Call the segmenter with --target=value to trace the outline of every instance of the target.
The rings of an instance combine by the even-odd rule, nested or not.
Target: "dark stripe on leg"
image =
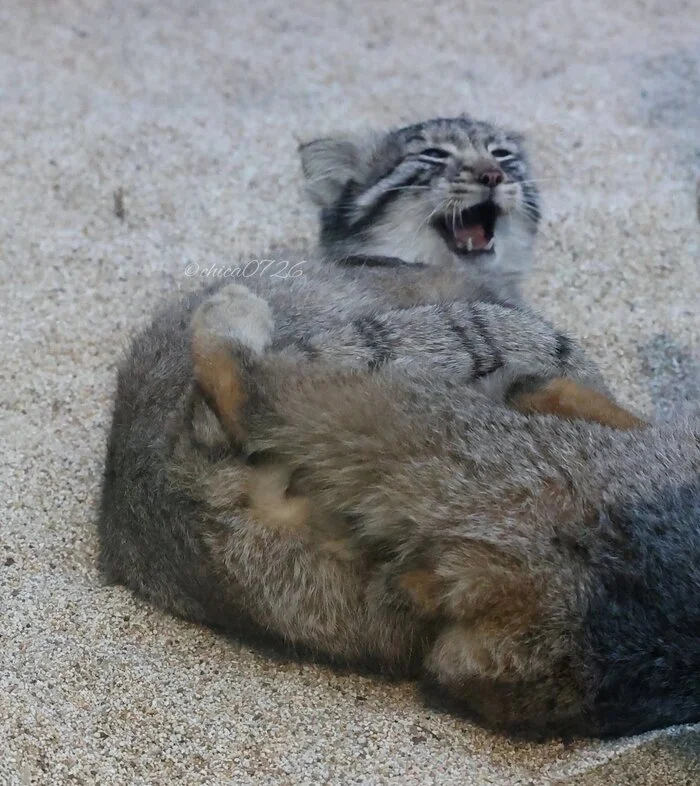
[[[375,370],[386,363],[393,359],[394,355],[392,338],[390,332],[383,323],[371,317],[363,317],[355,320],[354,325],[366,345],[371,351],[373,356],[370,360],[368,365],[370,370]]]
[[[482,365],[480,356],[476,350],[471,337],[466,329],[461,325],[446,311],[445,316],[448,328],[458,337],[461,344],[466,351],[472,361],[473,373],[476,378],[482,375]]]
[[[497,347],[490,333],[489,325],[480,313],[474,311],[472,315],[472,320],[475,328],[487,350],[487,357],[483,360],[481,372],[480,376],[484,376],[493,372],[500,368],[504,365],[504,359],[501,352]]]
[[[556,357],[560,368],[565,368],[572,353],[572,341],[566,336],[557,332],[556,337],[556,349],[555,347]]]
[[[294,341],[293,346],[309,360],[314,361],[319,358],[319,350],[308,342],[308,339],[304,337],[299,337]]]

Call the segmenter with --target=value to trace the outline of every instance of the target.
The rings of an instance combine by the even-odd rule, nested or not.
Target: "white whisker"
[[[523,180],[515,180],[511,182],[514,184],[518,184],[522,185],[531,184],[536,184],[544,182],[551,182],[556,181],[560,182],[567,181],[572,182],[572,178],[558,177],[553,177],[549,178],[538,178]]]
[[[541,216],[540,211],[536,208],[526,203],[521,203],[516,209],[531,219],[537,221]]]
[[[419,236],[424,227],[428,225],[435,214],[442,210],[443,206],[442,205],[438,205],[428,214],[426,218],[419,222],[413,235],[414,241],[417,243]]]
[[[427,190],[431,188],[431,186],[423,185],[409,185],[407,186],[401,186],[385,189],[382,193],[386,193],[394,191],[419,190]]]

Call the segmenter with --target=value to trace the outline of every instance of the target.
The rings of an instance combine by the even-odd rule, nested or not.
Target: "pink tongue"
[[[468,227],[455,227],[454,232],[454,236],[456,241],[459,246],[467,247],[469,238],[472,242],[472,249],[477,250],[485,248],[489,242],[486,237],[484,227],[480,224],[475,224]]]

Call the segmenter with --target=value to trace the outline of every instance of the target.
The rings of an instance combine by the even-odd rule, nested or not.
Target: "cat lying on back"
[[[124,584],[162,608],[196,621],[237,631],[263,631],[294,646],[346,662],[372,662],[385,670],[403,674],[417,674],[434,638],[436,620],[387,591],[387,565],[353,547],[346,536],[344,511],[334,525],[340,537],[315,539],[308,526],[310,496],[289,493],[293,482],[286,459],[279,465],[259,451],[260,462],[250,461],[246,444],[247,416],[242,419],[229,342],[241,337],[231,332],[245,328],[246,344],[261,352],[270,338],[271,318],[263,301],[234,284],[207,298],[201,293],[166,311],[136,341],[119,375],[113,425],[109,440],[99,527],[102,569],[110,580]],[[524,369],[555,381],[564,373],[571,379],[597,380],[576,345],[532,314],[515,307],[488,303],[455,303],[371,312],[341,327],[338,337],[322,323],[309,327],[300,349],[292,342],[279,347],[279,359],[314,380],[314,369],[341,362],[350,368],[345,400],[349,412],[372,392],[375,382],[393,371],[415,381],[414,390],[427,422],[461,391],[475,384],[496,401],[522,397],[529,409],[550,404],[537,401],[538,389],[518,393]],[[608,407],[593,414],[624,428],[639,425],[635,418],[608,401]],[[383,409],[364,424],[367,443],[382,445]],[[197,305],[194,333],[189,332],[192,313]],[[255,406],[257,393],[253,387],[247,404]],[[434,399],[419,392],[426,383]],[[324,527],[337,517],[324,514]],[[194,379],[190,340],[194,341]],[[387,448],[402,451],[400,443]]]
[[[336,573],[322,585],[316,577],[290,570],[281,582],[275,569],[264,602],[295,614],[310,582],[322,587],[316,633],[324,622],[336,635],[313,644],[346,656],[353,645],[397,665],[409,658],[422,660],[429,679],[484,722],[500,729],[550,734],[630,734],[659,726],[700,720],[700,424],[693,422],[625,431],[578,420],[526,415],[496,404],[470,386],[446,386],[444,374],[406,373],[390,362],[369,373],[321,363],[299,363],[271,350],[272,317],[264,302],[240,288],[230,288],[199,310],[194,319],[194,356],[197,382],[234,446],[247,451],[253,479],[268,468],[268,484],[255,482],[239,492],[260,514],[248,523],[244,538],[288,538],[288,544],[308,543],[306,555],[336,554]],[[222,525],[215,535],[202,533],[216,559],[236,576],[243,574],[240,524]],[[201,498],[221,501],[220,518],[235,497],[224,502],[228,469],[224,462],[211,465],[191,487],[211,481]],[[274,494],[280,511],[293,504],[296,514],[287,519],[274,515]]]
[[[493,127],[459,118],[431,122],[388,134],[374,143],[320,140],[302,148],[302,160],[314,198],[321,204],[325,260],[306,267],[300,278],[255,277],[245,281],[272,304],[275,314],[274,349],[292,363],[340,364],[364,372],[385,367],[440,378],[444,398],[471,384],[498,403],[515,398],[521,408],[596,419],[625,429],[639,422],[609,399],[597,370],[586,360],[578,345],[517,303],[536,228],[537,202],[519,139]],[[210,297],[199,315],[202,320],[229,318],[232,292],[240,314],[245,304],[232,287],[218,294],[202,291],[167,309],[136,340],[119,373],[113,423],[109,439],[99,526],[101,567],[110,580],[124,584],[162,608],[196,621],[237,630],[267,631],[279,640],[344,661],[374,661],[385,669],[407,674],[420,666],[435,623],[385,597],[383,568],[348,548],[347,538],[317,547],[307,541],[308,504],[302,497],[278,501],[289,480],[286,467],[253,466],[230,440],[233,419],[223,428],[210,403],[226,395],[227,350],[216,361],[206,341],[200,356],[211,371],[207,395],[193,381],[190,324],[194,310]],[[500,168],[504,179],[476,167],[487,156],[491,166]],[[401,245],[406,232],[421,239],[415,245]],[[304,534],[290,532],[293,522],[304,522]],[[250,317],[252,343],[258,322]],[[532,375],[551,384],[530,384]],[[268,333],[261,330],[261,349]]]

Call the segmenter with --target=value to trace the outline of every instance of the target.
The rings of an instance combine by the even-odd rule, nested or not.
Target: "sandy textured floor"
[[[695,0],[590,0],[584,3],[532,2],[294,1],[290,10],[272,1],[3,0],[0,6],[0,231],[2,287],[0,597],[0,784],[495,784],[689,784],[700,783],[697,736],[690,732],[614,743],[535,746],[512,743],[422,707],[411,684],[388,684],[311,665],[283,662],[155,612],[115,588],[101,588],[95,568],[94,513],[116,358],[162,294],[194,284],[185,274],[189,263],[201,266],[259,256],[271,243],[305,244],[314,235],[313,213],[300,200],[294,134],[387,124],[462,110],[510,122],[528,132],[545,197],[546,218],[530,295],[552,319],[585,339],[623,399],[664,417],[680,403],[700,401],[700,229],[695,202],[695,180],[700,170],[700,7]]]

